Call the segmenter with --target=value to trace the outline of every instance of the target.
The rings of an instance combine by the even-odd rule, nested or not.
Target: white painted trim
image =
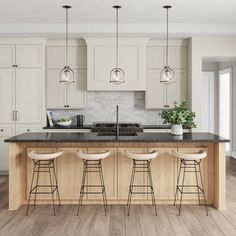
[[[63,39],[48,39],[47,42],[47,46],[65,46],[65,40]],[[71,39],[68,41],[68,45],[71,46],[86,46],[86,43],[84,39],[82,38],[78,39],[80,38],[76,39]]]
[[[11,38],[0,38],[0,44],[8,44],[6,45],[13,44],[25,44],[30,45],[39,44],[43,44],[45,45],[47,41],[47,39],[45,38],[21,38],[13,37]]]

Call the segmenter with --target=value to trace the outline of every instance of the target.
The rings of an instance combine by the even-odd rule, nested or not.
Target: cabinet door
[[[167,104],[169,107],[173,107],[175,102],[176,102],[180,103],[181,101],[186,100],[186,71],[184,70],[175,70],[175,78],[176,82],[171,84],[166,85],[167,87],[167,92],[166,96],[167,100]]]
[[[40,132],[41,130],[41,126],[24,125],[23,125],[17,125],[16,128],[16,135],[17,135],[28,132]]]
[[[147,49],[147,68],[151,69],[152,68],[160,69],[164,68],[165,62],[165,47],[159,46],[148,46]]]
[[[65,85],[59,83],[59,77],[60,71],[58,70],[49,70],[47,71],[46,82],[46,107],[49,109],[63,109],[66,104],[65,103]]]
[[[158,152],[158,156],[152,161],[151,166],[152,176],[155,195],[155,197],[159,200],[173,200],[174,198],[176,184],[177,168],[177,159],[172,155],[169,153],[173,150],[177,151],[176,150],[175,148],[149,148],[148,151],[152,151],[157,150]]]
[[[79,198],[81,186],[83,169],[83,163],[82,159],[79,158],[76,153],[78,150],[85,151],[87,150],[83,148],[62,148],[63,154],[62,156],[56,159],[57,176],[58,180],[58,184],[61,200],[72,200],[77,199]]]
[[[8,149],[9,147],[8,143],[4,143],[4,140],[8,138],[9,138],[15,134],[15,126],[13,125],[0,125],[0,171],[8,171],[9,168],[8,165],[9,152]]]
[[[71,68],[76,69],[84,69],[86,68],[87,60],[87,51],[85,46],[70,46],[68,49],[68,64],[69,64]]]
[[[107,198],[110,199],[116,199],[117,197],[117,185],[116,187],[117,180],[116,182],[117,172],[116,168],[117,160],[117,153],[115,148],[88,148],[88,153],[98,153],[103,152],[109,149],[111,151],[111,155],[106,158],[102,160],[102,166],[103,174],[105,185]],[[99,173],[94,173],[90,172],[92,173],[88,173],[88,178],[87,180],[89,185],[99,185],[101,184],[99,176]],[[98,200],[96,199],[102,200],[102,195],[100,194],[98,195],[88,195],[88,199],[89,199]],[[90,188],[90,192],[91,191],[97,192],[100,191],[99,188],[95,187],[97,188]]]
[[[15,70],[13,69],[0,69],[0,105],[1,109],[0,116],[0,123],[14,123],[13,118],[13,112],[15,109]]]
[[[7,68],[11,68],[14,64],[15,66],[15,45],[0,45],[0,67]]]
[[[46,55],[47,55],[47,59],[46,61],[48,70],[49,69],[62,69],[65,65],[65,48],[60,46],[49,46],[48,45]]]
[[[118,199],[125,200],[127,201],[129,190],[129,189],[131,174],[133,166],[133,161],[124,153],[127,151],[139,153],[143,153],[147,152],[147,148],[119,148],[118,151],[118,172],[117,176],[118,184]],[[135,179],[134,184],[137,185],[142,185],[146,184],[147,179],[145,173],[135,173]],[[147,199],[147,195],[145,194],[134,194],[132,198],[132,199],[137,200],[143,200]],[[144,192],[144,188],[140,188],[138,189],[134,189],[134,191],[140,191]]]
[[[160,69],[148,69],[147,72],[147,89],[145,93],[145,108],[148,109],[156,109],[160,108],[162,109],[166,103],[166,99],[164,86],[161,82],[160,84]]]
[[[184,69],[186,68],[187,60],[187,49],[186,47],[172,46],[170,47],[169,48],[169,66],[174,69]]]
[[[42,54],[41,56],[42,46],[40,45],[16,45],[16,65],[19,67],[41,67],[42,61]]]
[[[17,119],[17,123],[40,123],[41,121],[41,112],[42,108],[41,103],[41,70],[39,69],[17,69],[16,72],[16,103]]]
[[[87,83],[86,78],[87,78],[86,74],[86,70],[76,70],[75,73],[75,83],[68,85],[68,100],[67,102],[69,106],[69,108],[73,109],[86,108],[87,106]]]

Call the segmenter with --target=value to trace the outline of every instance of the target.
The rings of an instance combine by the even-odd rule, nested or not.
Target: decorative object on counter
[[[162,6],[164,7],[162,8],[166,9],[167,13],[167,26],[166,43],[166,64],[162,70],[161,71],[160,78],[160,82],[163,83],[167,84],[175,82],[174,75],[174,71],[169,67],[168,62],[168,51],[169,47],[168,43],[169,39],[169,32],[168,28],[169,24],[168,19],[168,10],[173,7],[169,5]]]
[[[169,110],[163,110],[160,114],[161,118],[164,120],[163,124],[170,124],[172,125],[171,134],[176,135],[182,135],[183,133],[183,129],[182,127],[183,125],[189,128],[196,128],[196,124],[194,120],[196,116],[196,114],[188,109],[187,102],[185,101],[184,100],[181,104],[175,103],[174,108]]]
[[[47,117],[50,128],[51,127],[55,126],[53,124],[52,116],[52,112],[51,111],[47,111]]]
[[[63,8],[66,9],[66,45],[65,47],[66,51],[65,60],[65,64],[64,68],[60,71],[60,83],[68,84],[73,83],[74,83],[74,74],[73,70],[69,67],[68,62],[68,9],[72,8],[70,7],[72,6],[64,5]]]
[[[85,116],[83,115],[76,115],[77,121],[77,125],[78,127],[82,127],[85,119]]]
[[[58,120],[57,119],[57,123],[56,121],[57,125],[65,127],[68,126],[70,126],[72,122],[71,118],[62,118]]]
[[[119,56],[118,43],[118,10],[122,7],[118,5],[114,5],[113,8],[116,9],[116,66],[110,73],[110,82],[114,84],[118,85],[125,82],[124,77],[125,77],[124,72],[121,68],[119,68],[118,60]]]

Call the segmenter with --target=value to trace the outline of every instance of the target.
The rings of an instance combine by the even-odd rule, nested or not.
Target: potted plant
[[[183,126],[185,126],[187,128],[196,128],[196,124],[194,120],[196,116],[196,114],[188,109],[187,103],[188,102],[184,101],[179,104],[177,103],[174,104],[174,109],[164,110],[160,113],[160,115],[163,120],[163,124],[171,124],[172,126],[171,130],[171,134],[176,135],[182,135],[183,133]]]

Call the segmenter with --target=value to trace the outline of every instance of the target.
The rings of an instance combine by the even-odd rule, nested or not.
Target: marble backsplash
[[[85,116],[84,124],[86,125],[93,124],[93,122],[115,122],[116,118],[116,105],[119,105],[119,122],[136,122],[140,123],[144,125],[158,125],[162,124],[162,120],[159,114],[160,110],[145,110],[145,92],[103,92],[89,92],[89,104],[88,108],[84,109],[76,110],[51,110],[54,121],[63,117],[72,117],[72,124],[76,124],[76,115],[81,114]]]

